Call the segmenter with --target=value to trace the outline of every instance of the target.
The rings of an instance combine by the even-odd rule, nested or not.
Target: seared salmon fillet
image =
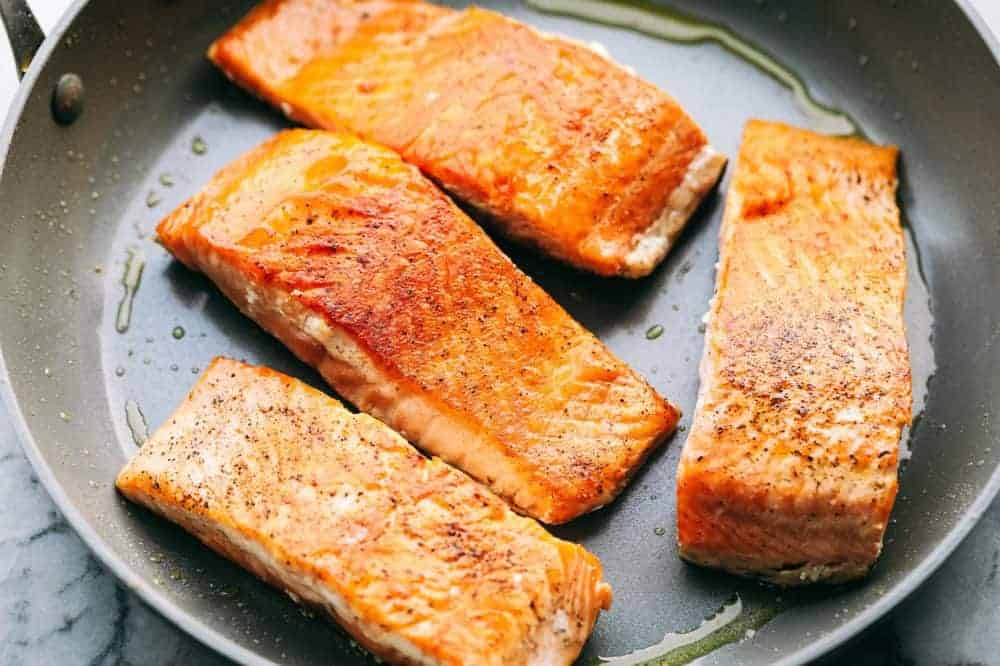
[[[540,32],[501,15],[475,7],[459,11],[422,2],[335,0],[266,0],[210,47],[209,56],[232,80],[284,111],[290,118],[313,127],[348,130],[393,148],[450,192],[485,213],[499,231],[583,269],[604,275],[642,276],[655,269],[703,197],[716,183],[726,160],[712,149],[702,131],[671,97],[583,44]]]
[[[185,264],[208,275],[237,306],[313,367],[346,399],[390,425],[414,443],[482,481],[524,513],[553,524],[563,522],[610,502],[645,458],[675,427],[679,412],[599,342],[514,265],[472,221],[414,167],[389,150],[346,134],[292,129],[278,135],[221,171],[204,189],[161,222],[157,230],[161,243]]]
[[[339,402],[297,380],[274,371],[220,358],[213,362],[178,409],[121,471],[115,484],[125,496],[176,522],[215,550],[301,601],[322,608],[368,649],[396,664],[571,664],[588,637],[599,611],[610,606],[611,595],[598,559],[583,548],[551,536],[533,520],[516,515],[495,495],[439,460],[425,458],[394,431],[367,415],[349,413]]]
[[[897,450],[902,428],[910,422],[911,378],[903,317],[905,282],[904,244],[895,197],[897,148],[874,146],[859,140],[832,138],[778,124],[752,121],[746,127],[724,214],[715,297],[711,306],[701,369],[702,382],[690,435],[683,449],[677,484],[678,536],[681,556],[693,562],[790,585],[822,581],[837,582],[864,576],[878,556],[897,490]]]

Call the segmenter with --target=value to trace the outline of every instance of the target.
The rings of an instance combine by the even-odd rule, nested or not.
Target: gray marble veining
[[[116,582],[114,576],[106,572],[57,511],[24,456],[4,414],[0,429],[0,606],[0,664],[7,666],[54,664],[103,666],[133,664],[224,664],[228,662],[184,634]]]

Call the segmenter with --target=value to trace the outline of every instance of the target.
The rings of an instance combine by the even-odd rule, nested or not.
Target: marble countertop
[[[105,666],[131,664],[169,665],[224,664],[229,662],[180,631],[116,582],[115,576],[107,573],[60,515],[33,472],[0,407],[0,513],[0,666],[48,664]],[[837,656],[837,663],[865,666],[982,665],[1000,663],[997,642],[1000,629],[1000,501],[996,502],[944,566],[883,622],[866,632],[847,652]],[[52,27],[69,0],[36,0],[31,3],[44,29]],[[0,108],[7,107],[16,86],[13,67],[0,66]],[[1000,32],[1000,0],[973,0],[993,30]],[[0,65],[7,57],[0,46]]]

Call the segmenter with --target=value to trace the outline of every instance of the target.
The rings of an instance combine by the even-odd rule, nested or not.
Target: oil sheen
[[[125,404],[126,422],[134,443],[137,447],[141,447],[148,439],[148,427],[144,416],[137,403],[133,400],[128,400]]]
[[[140,284],[145,263],[145,256],[141,248],[135,247],[128,249],[128,257],[121,282],[124,288],[124,293],[118,307],[115,328],[120,333],[124,333],[128,330],[131,320],[134,298]]]

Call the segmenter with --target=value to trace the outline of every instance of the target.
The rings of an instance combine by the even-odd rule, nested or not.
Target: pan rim
[[[243,664],[272,665],[276,663],[260,656],[205,624],[199,617],[174,602],[135,572],[97,532],[74,504],[45,458],[24,418],[18,398],[10,381],[3,349],[0,344],[0,397],[18,441],[47,492],[62,514],[91,551],[124,586],[190,636],[220,654]],[[812,661],[845,646],[863,631],[881,619],[927,581],[964,540],[986,511],[1000,490],[1000,466],[998,466],[980,492],[952,529],[928,554],[921,563],[905,574],[894,589],[866,608],[854,618],[809,645],[775,663],[781,666]],[[70,27],[91,0],[74,0],[46,37],[19,86],[6,116],[0,136],[0,181],[5,173],[13,136],[27,101],[38,82],[42,70]],[[953,0],[993,56],[994,64],[1000,69],[1000,36],[993,33],[969,0]]]
[[[25,454],[42,484],[62,515],[98,559],[124,586],[186,633],[207,647],[239,663],[266,666],[277,666],[275,662],[263,658],[205,624],[201,619],[172,601],[129,567],[128,563],[101,537],[77,508],[45,459],[24,417],[18,399],[10,382],[4,351],[0,344],[0,395],[14,431]],[[74,0],[49,33],[33,57],[30,65],[19,85],[6,117],[0,137],[0,182],[3,178],[13,137],[27,101],[38,82],[42,70],[70,27],[90,0]]]

